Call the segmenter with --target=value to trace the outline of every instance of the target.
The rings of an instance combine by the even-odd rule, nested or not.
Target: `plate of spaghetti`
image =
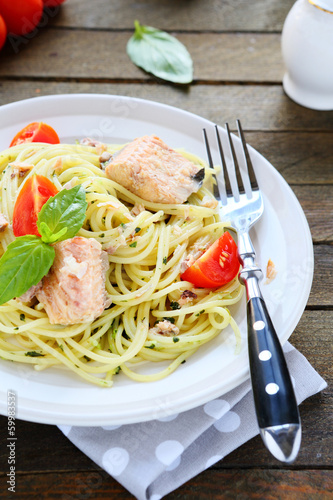
[[[202,128],[213,134],[213,124],[205,119],[182,110],[154,102],[127,97],[87,94],[36,97],[1,107],[0,162],[0,368],[1,375],[0,408],[3,415],[7,410],[7,390],[17,394],[17,418],[43,423],[63,425],[115,425],[152,420],[190,409],[221,395],[243,383],[249,376],[247,353],[245,300],[242,287],[238,280],[237,239],[213,195],[214,171],[207,166],[202,138]],[[251,153],[264,196],[265,214],[252,232],[258,261],[267,275],[263,293],[281,341],[288,340],[303,312],[310,292],[313,273],[312,241],[306,219],[296,197],[282,177],[264,157],[251,148]]]

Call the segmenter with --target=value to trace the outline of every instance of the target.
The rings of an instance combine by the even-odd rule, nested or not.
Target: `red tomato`
[[[14,208],[13,215],[13,232],[16,237],[28,234],[40,236],[37,226],[37,217],[42,207],[50,197],[55,196],[58,192],[58,191],[54,184],[47,178],[41,175],[33,175],[27,179],[18,195]]]
[[[231,281],[238,273],[240,265],[237,252],[237,246],[230,234],[226,231],[214,244],[181,275],[181,279],[185,281],[189,281],[197,287],[210,288],[214,288],[222,286]]]
[[[55,7],[62,4],[66,0],[43,0],[45,8],[46,7]]]
[[[0,51],[3,46],[6,40],[7,34],[7,30],[5,22],[2,16],[0,14]]]
[[[41,20],[43,12],[43,0],[0,0],[0,13],[4,19],[9,33],[16,35],[26,35],[34,30]]]
[[[60,143],[59,137],[53,128],[46,124],[42,122],[33,122],[18,132],[12,141],[10,147],[27,142],[39,142],[52,144],[56,144]]]

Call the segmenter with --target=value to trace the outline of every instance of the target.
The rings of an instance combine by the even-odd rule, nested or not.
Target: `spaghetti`
[[[0,356],[7,360],[32,364],[37,371],[54,366],[65,366],[90,383],[110,387],[113,383],[113,376],[120,371],[135,381],[152,381],[161,379],[171,373],[203,345],[211,340],[230,324],[236,335],[236,349],[239,348],[240,336],[238,328],[227,307],[240,301],[242,288],[237,279],[216,290],[196,289],[187,282],[180,280],[181,266],[185,256],[194,250],[205,249],[224,233],[226,223],[220,219],[210,187],[212,182],[211,171],[200,158],[185,152],[180,152],[197,165],[206,168],[206,182],[198,192],[191,195],[187,203],[174,205],[151,203],[140,198],[107,177],[100,162],[101,152],[96,146],[60,144],[22,144],[6,150],[0,155],[1,187],[0,211],[11,223],[16,197],[25,179],[34,174],[44,175],[52,181],[58,190],[80,184],[85,188],[88,206],[84,225],[77,235],[96,239],[108,253],[109,267],[106,277],[106,291],[113,304],[92,322],[66,326],[51,324],[41,302],[31,306],[14,299],[0,306]],[[168,361],[168,366],[157,373],[144,375],[135,371],[137,363]],[[0,238],[0,256],[14,239],[10,225]],[[32,168],[22,177],[14,172],[18,165],[28,165]],[[106,150],[112,154],[123,146],[107,145]],[[171,325],[171,332],[165,334],[162,328]]]

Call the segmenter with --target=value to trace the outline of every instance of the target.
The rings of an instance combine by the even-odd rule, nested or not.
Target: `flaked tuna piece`
[[[190,290],[187,290],[183,291],[178,302],[180,306],[182,306],[186,304],[191,303],[196,299],[197,299],[197,294],[193,292]]]
[[[96,148],[96,152],[101,156],[107,149],[107,148],[106,144],[105,144],[100,141],[88,137],[86,138],[81,139],[80,144],[87,146],[94,147]]]
[[[204,168],[199,167],[168,146],[159,138],[155,136],[144,136],[136,139],[121,150],[106,167],[105,171],[107,176],[141,198],[154,203],[175,204],[184,203],[193,192],[197,192],[201,185],[204,178]]]
[[[196,260],[200,258],[203,253],[212,245],[211,241],[207,241],[207,237],[201,237],[191,246],[187,255],[185,255],[181,263],[181,273],[184,273],[189,267],[193,265]]]
[[[167,320],[162,320],[164,321],[159,321],[154,327],[150,328],[148,333],[155,334],[159,334],[165,336],[174,336],[179,334],[179,328],[176,326],[171,322]]]
[[[137,216],[144,211],[145,211],[145,209],[144,205],[140,204],[135,204],[130,212],[132,216],[136,217]]]
[[[0,233],[4,232],[7,228],[9,224],[9,223],[5,216],[0,212]]]
[[[11,178],[14,178],[17,174],[19,177],[23,177],[35,167],[33,165],[29,165],[23,162],[15,161],[17,162],[12,162],[11,165],[12,169]]]
[[[269,259],[267,264],[266,273],[266,279],[265,284],[268,284],[272,282],[275,278],[277,274],[277,270],[276,270],[274,262],[270,259]]]
[[[102,170],[105,170],[107,163],[110,162],[111,158],[112,158],[112,154],[107,151],[104,151],[99,158],[100,166]]]
[[[201,206],[214,209],[217,208],[218,204],[218,201],[215,199],[208,196],[204,196],[201,202]]]
[[[81,323],[92,321],[102,314],[104,309],[110,305],[105,288],[105,278],[108,267],[108,255],[103,251],[100,243],[93,239],[81,237],[74,238],[59,242],[54,245],[55,251],[55,260],[48,274],[43,278],[41,289],[37,291],[36,297],[44,306],[51,324],[58,324],[65,325]]]

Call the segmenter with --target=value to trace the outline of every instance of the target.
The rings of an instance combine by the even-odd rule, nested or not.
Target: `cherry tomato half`
[[[5,22],[2,16],[0,14],[0,51],[3,46],[6,40],[7,34],[7,30]]]
[[[18,195],[14,208],[13,215],[13,232],[16,237],[23,236],[28,234],[40,236],[37,226],[37,220],[38,214],[43,206],[49,198],[56,195],[58,191],[54,184],[47,178],[41,175],[33,175],[27,179]]]
[[[52,127],[42,122],[33,122],[18,132],[11,142],[10,147],[20,144],[28,142],[39,142],[43,143],[56,144],[60,143],[59,137],[55,131]]]
[[[229,232],[225,232],[218,240],[214,242],[203,255],[199,258],[181,275],[181,279],[185,281],[189,281],[197,287],[210,288],[214,288],[222,286],[231,281],[238,273],[240,265],[237,252],[237,246]]]
[[[22,36],[26,35],[34,30],[41,20],[43,12],[43,0],[0,0],[0,13],[4,19],[9,33]]]

